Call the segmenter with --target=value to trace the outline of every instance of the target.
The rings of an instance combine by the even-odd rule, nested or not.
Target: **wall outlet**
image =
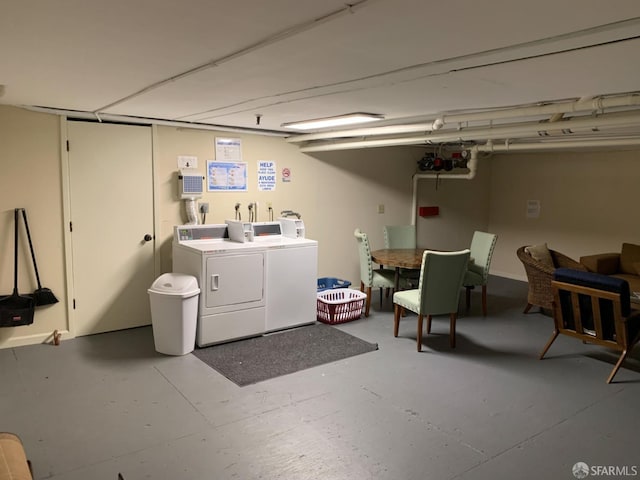
[[[209,211],[209,203],[199,203],[199,212],[202,213],[208,213]]]
[[[378,207],[378,214],[384,214],[385,210],[385,208],[384,204],[379,204]]]

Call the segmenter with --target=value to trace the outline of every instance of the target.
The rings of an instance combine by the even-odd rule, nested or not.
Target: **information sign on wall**
[[[208,191],[247,191],[247,164],[243,162],[229,162],[207,161],[207,177]]]
[[[242,161],[242,143],[240,138],[223,138],[215,137],[215,150],[216,160],[221,161]]]
[[[258,190],[263,191],[274,191],[276,187],[276,166],[275,162],[271,161],[258,161],[257,177],[258,181]]]

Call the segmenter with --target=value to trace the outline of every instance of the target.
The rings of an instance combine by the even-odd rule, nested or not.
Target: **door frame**
[[[63,244],[65,263],[66,305],[66,331],[57,331],[65,338],[75,338],[77,334],[77,320],[74,315],[73,301],[74,297],[73,254],[71,232],[69,227],[71,220],[71,203],[69,153],[67,149],[68,141],[68,116],[60,116],[60,163],[62,183],[63,229],[64,235]],[[158,136],[157,125],[153,124],[151,128],[151,144],[152,150],[151,154],[152,186],[152,221],[154,229],[154,237],[152,250],[155,278],[159,275],[161,263],[158,242],[155,237],[159,229],[158,179],[156,169],[158,146]]]

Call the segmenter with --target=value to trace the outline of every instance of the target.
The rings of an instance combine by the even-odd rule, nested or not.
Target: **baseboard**
[[[491,275],[519,281],[528,282],[526,275],[515,275],[510,273],[497,271],[491,271],[490,274]]]
[[[54,344],[54,332],[49,333],[41,333],[29,335],[13,336],[4,340],[0,340],[0,349],[17,347],[40,344]],[[57,330],[56,332],[59,336],[59,340],[72,338],[68,330]]]

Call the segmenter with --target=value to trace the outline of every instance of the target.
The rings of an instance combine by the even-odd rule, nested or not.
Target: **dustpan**
[[[35,307],[35,300],[30,296],[23,296],[18,293],[18,208],[14,212],[14,286],[12,294],[0,299],[0,327],[6,327],[28,325],[33,323]]]

